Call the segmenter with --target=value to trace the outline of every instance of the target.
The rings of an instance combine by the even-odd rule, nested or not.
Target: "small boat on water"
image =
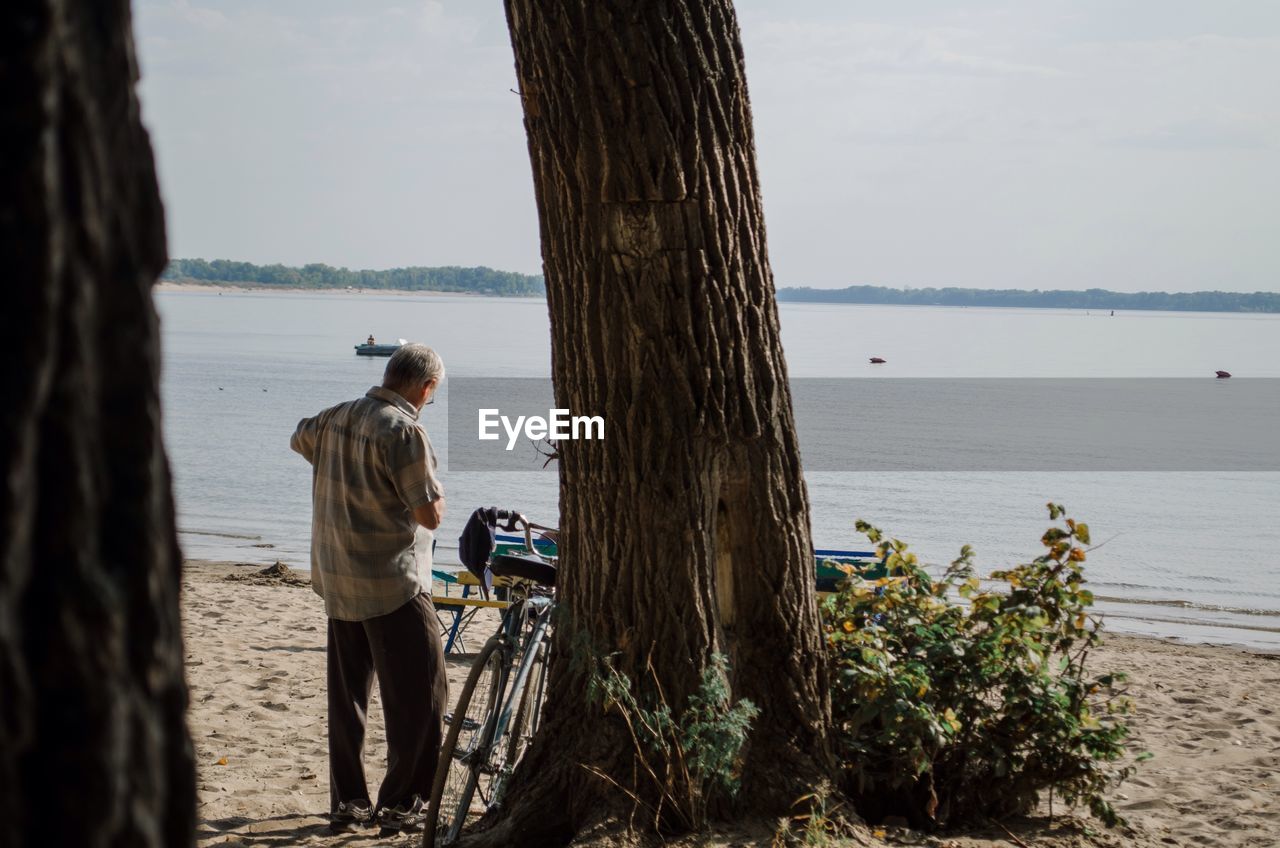
[[[371,334],[365,343],[353,346],[357,355],[364,356],[389,357],[406,342],[400,338],[396,344],[378,344]]]
[[[1230,378],[1231,376],[1230,372],[1219,370],[1215,372],[1218,379],[1223,379]]]
[[[870,357],[870,364],[885,364],[886,360],[880,357]]]

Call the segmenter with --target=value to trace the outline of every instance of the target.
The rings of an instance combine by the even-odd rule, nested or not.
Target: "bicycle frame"
[[[525,603],[533,603],[535,608],[543,612],[533,630],[521,645],[525,650],[525,656],[522,660],[518,669],[516,678],[509,692],[505,697],[506,703],[495,722],[493,738],[501,739],[505,732],[518,702],[518,698],[527,682],[532,666],[528,659],[532,654],[528,648],[538,646],[543,641],[550,622],[550,612],[555,604],[551,598],[537,597],[528,599]],[[509,648],[517,648],[516,644],[512,643]]]

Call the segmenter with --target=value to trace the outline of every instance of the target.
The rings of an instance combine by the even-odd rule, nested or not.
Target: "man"
[[[447,693],[444,659],[437,621],[429,596],[433,530],[438,527],[446,507],[434,453],[418,417],[445,375],[441,358],[422,344],[404,344],[389,359],[381,386],[372,388],[362,398],[334,406],[300,422],[289,444],[313,465],[312,586],[324,600],[328,622],[327,643],[331,825],[337,831],[378,820],[385,833],[420,829],[438,758]],[[362,762],[368,702],[375,673],[380,687],[388,746],[388,766],[375,807],[370,803]]]

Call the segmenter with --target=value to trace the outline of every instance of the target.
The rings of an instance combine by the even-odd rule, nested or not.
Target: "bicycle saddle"
[[[494,557],[490,563],[490,569],[494,576],[519,578],[529,580],[545,586],[554,586],[556,581],[556,566],[535,557],[528,557],[503,554]]]

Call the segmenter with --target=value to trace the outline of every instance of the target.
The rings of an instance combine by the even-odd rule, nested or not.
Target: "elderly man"
[[[324,600],[328,621],[327,642],[331,827],[339,831],[378,820],[384,833],[420,829],[438,758],[447,693],[443,651],[429,591],[433,536],[446,508],[442,488],[435,474],[436,458],[418,417],[445,375],[441,358],[422,344],[404,344],[389,359],[381,386],[370,389],[364,397],[334,406],[299,422],[290,446],[313,465],[312,586]],[[388,766],[375,807],[370,803],[362,760],[368,702],[375,674],[380,687],[388,747]]]

